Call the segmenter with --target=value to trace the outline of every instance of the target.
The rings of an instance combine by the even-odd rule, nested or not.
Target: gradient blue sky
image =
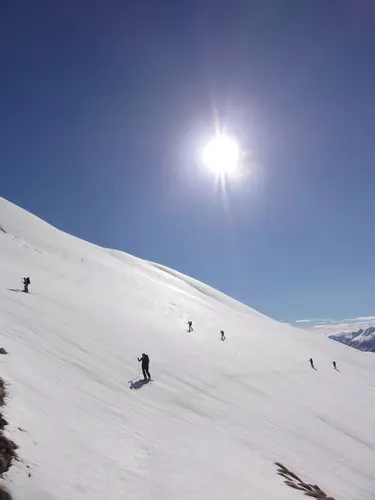
[[[338,318],[373,315],[375,307],[374,267],[375,107],[375,3],[371,0],[100,0],[13,0],[0,3],[0,151],[1,159],[0,194],[62,229],[103,246],[116,248],[169,266],[197,278],[278,319],[289,320],[316,317]],[[196,154],[203,138],[214,131],[217,115],[252,158],[252,174],[244,183],[229,186],[227,204],[214,188],[212,178],[199,167]]]

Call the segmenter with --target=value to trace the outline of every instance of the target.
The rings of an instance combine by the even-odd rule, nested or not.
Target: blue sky
[[[164,264],[195,277],[276,318],[289,321],[306,318],[341,318],[374,315],[375,289],[373,282],[375,235],[374,229],[375,133],[375,9],[371,0],[268,0],[94,1],[34,2],[15,0],[1,5],[0,149],[1,161],[0,194],[69,233],[104,246],[116,248]],[[236,137],[248,155],[249,176],[245,182],[228,185],[227,204],[213,186],[213,180],[196,160],[201,141],[214,132],[216,117]]]

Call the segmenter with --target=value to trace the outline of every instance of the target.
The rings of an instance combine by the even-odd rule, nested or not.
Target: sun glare
[[[235,140],[225,135],[219,135],[211,140],[204,148],[202,154],[202,160],[205,166],[219,176],[229,175],[233,174],[238,166],[240,159],[240,150],[238,145]]]

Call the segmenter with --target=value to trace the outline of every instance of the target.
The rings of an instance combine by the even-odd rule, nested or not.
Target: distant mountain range
[[[375,352],[375,326],[371,326],[363,330],[362,328],[357,331],[351,332],[343,332],[330,335],[329,338],[345,344],[354,348],[364,351]]]

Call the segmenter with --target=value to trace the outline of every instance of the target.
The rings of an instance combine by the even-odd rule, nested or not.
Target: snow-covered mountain
[[[329,338],[345,344],[349,346],[353,347],[362,351],[366,351],[375,352],[375,327],[372,326],[365,329],[360,329],[356,331],[350,332],[342,332],[333,334],[329,336]]]
[[[8,434],[19,446],[19,459],[8,472],[5,480],[16,500],[123,500],[214,500],[241,499],[286,500],[302,498],[304,493],[282,483],[290,474],[278,475],[274,462],[279,461],[308,484],[317,484],[337,500],[371,500],[375,487],[375,444],[374,425],[375,403],[375,358],[326,339],[272,320],[196,280],[162,266],[117,251],[105,249],[71,237],[0,198],[0,318],[1,344],[10,355],[0,357],[1,375],[8,384],[9,396],[5,412]],[[153,383],[141,385],[137,357],[143,352],[150,354]],[[21,276],[31,276],[31,294],[19,292]],[[187,321],[192,319],[195,332],[187,333]],[[307,365],[310,356],[315,360],[316,372]],[[226,334],[226,342],[219,341],[222,328]],[[340,371],[332,370],[332,360],[336,360]]]

